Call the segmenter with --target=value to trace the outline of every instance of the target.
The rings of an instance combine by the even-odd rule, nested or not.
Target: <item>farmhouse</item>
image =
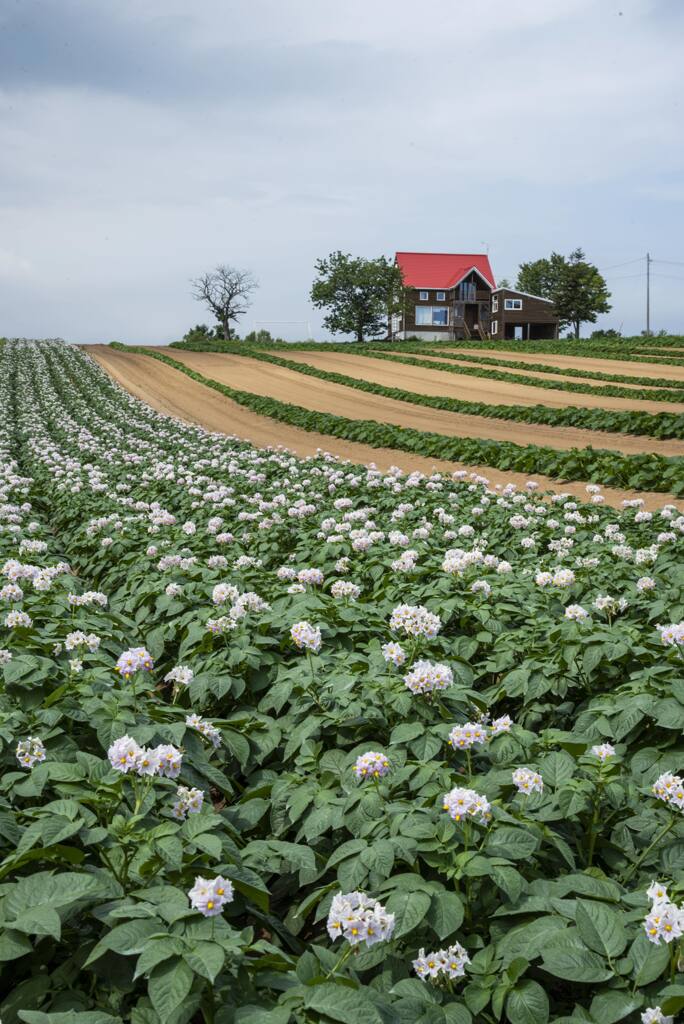
[[[393,320],[393,333],[396,338],[416,337],[427,340],[483,339],[528,340],[554,338],[558,336],[558,321],[551,300],[506,288],[497,288],[487,254],[451,254],[396,252],[395,261],[401,268],[405,285],[410,289],[409,298],[402,313]]]

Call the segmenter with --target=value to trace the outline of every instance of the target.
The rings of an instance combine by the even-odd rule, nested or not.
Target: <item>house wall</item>
[[[537,297],[524,294],[511,289],[499,289],[492,294],[492,302],[491,323],[496,323],[497,329],[492,332],[492,338],[498,340],[512,339],[514,335],[514,328],[520,325],[523,329],[523,338],[534,340],[550,339],[558,337],[558,320],[552,304]],[[505,298],[521,299],[523,305],[520,310],[504,310]],[[498,310],[493,310],[498,299]]]
[[[467,319],[470,325],[479,320],[486,331],[489,326],[489,307],[491,290],[476,273],[470,273],[457,287],[449,289],[426,288],[422,289],[412,288],[406,305],[405,319],[397,336],[406,337],[413,336],[426,340],[444,340],[453,337],[464,337],[462,321],[455,320],[454,315],[456,305],[463,316],[464,303],[459,296],[461,283],[471,283],[476,286],[474,301],[477,305],[477,310],[468,302]],[[449,309],[449,326],[442,327],[435,325],[416,324],[416,307],[445,306]],[[437,301],[436,294],[438,290],[445,291],[445,299]],[[420,291],[427,291],[428,298],[424,299],[420,298]]]
[[[453,329],[452,319],[454,299],[454,290],[428,288],[426,289],[412,289],[407,300],[405,320],[400,333],[405,337],[414,336],[427,340],[448,339]],[[416,325],[416,307],[430,307],[432,306],[445,307],[449,308],[449,323],[447,327],[420,325]],[[445,301],[437,300],[436,295],[438,290],[445,290]],[[420,291],[427,291],[428,299],[420,299]]]

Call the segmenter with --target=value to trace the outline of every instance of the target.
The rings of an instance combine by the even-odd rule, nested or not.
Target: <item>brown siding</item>
[[[537,297],[527,295],[511,289],[501,289],[492,294],[498,299],[498,310],[490,315],[492,320],[497,322],[497,330],[491,337],[501,340],[506,337],[506,327],[517,326],[523,326],[526,336],[528,324],[531,332],[536,338],[555,338],[558,334],[558,320],[553,305]],[[504,310],[506,298],[521,299],[522,303],[522,308],[518,310]]]

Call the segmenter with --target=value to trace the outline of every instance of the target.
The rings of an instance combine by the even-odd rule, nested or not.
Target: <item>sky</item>
[[[163,343],[178,339],[194,324],[214,320],[192,296],[190,280],[221,262],[252,271],[260,284],[239,331],[262,325],[283,338],[330,337],[308,300],[316,259],[338,249],[368,258],[397,251],[488,252],[496,277],[514,279],[520,262],[581,247],[607,277],[614,307],[598,324],[637,334],[645,325],[645,252],[652,254],[652,329],[684,334],[684,131],[684,0],[263,0],[0,0],[0,336],[61,337],[74,342]]]

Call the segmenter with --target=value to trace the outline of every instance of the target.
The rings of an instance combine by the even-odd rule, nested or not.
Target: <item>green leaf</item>
[[[542,965],[545,970],[557,977],[570,981],[589,983],[605,981],[613,977],[613,972],[607,968],[604,960],[597,954],[588,950],[584,950],[571,947],[567,948],[555,948],[544,951]]]
[[[19,932],[5,927],[0,932],[0,962],[9,961],[32,952],[33,946],[27,937]]]
[[[512,860],[519,860],[528,859],[537,850],[538,840],[532,831],[505,825],[500,825],[491,832],[486,844],[485,852],[491,856],[503,857]]]
[[[427,920],[441,941],[458,929],[463,921],[464,909],[458,894],[443,889],[433,894],[427,915]]]
[[[550,753],[544,757],[540,763],[540,770],[545,784],[547,783],[555,788],[565,783],[572,777],[575,767],[575,760],[568,752],[560,750]]]
[[[627,992],[619,990],[607,990],[596,995],[592,1001],[590,1009],[593,1018],[603,1024],[614,1024],[640,1008],[644,1001],[640,995],[631,995]]]
[[[324,1014],[334,1020],[350,1024],[383,1024],[383,1019],[375,1006],[362,990],[354,989],[345,986],[328,983],[324,983],[311,989],[305,995],[305,1003],[308,1009]]]
[[[581,938],[591,950],[601,953],[610,958],[614,958],[623,952],[627,944],[627,935],[619,912],[604,904],[596,901],[578,900],[576,918],[576,922]]]
[[[109,950],[125,955],[141,954],[149,937],[166,927],[158,921],[153,921],[142,919],[136,919],[117,926],[107,933],[104,938],[97,943],[86,960],[84,966],[88,966]]]
[[[543,988],[535,980],[525,979],[517,984],[509,994],[506,1003],[506,1014],[511,1024],[546,1024],[549,1016],[549,1000]]]
[[[633,964],[633,971],[634,985],[638,987],[650,984],[660,977],[668,967],[670,958],[670,950],[666,943],[655,946],[641,930],[637,935],[629,951],[629,956]]]
[[[153,971],[148,982],[148,992],[154,1008],[159,1015],[162,1021],[166,1021],[181,1005],[189,993],[192,986],[193,973],[189,966],[181,958],[176,958],[158,965]]]
[[[147,974],[160,963],[171,957],[182,954],[184,945],[180,938],[173,936],[161,936],[163,937],[148,940],[137,961],[134,978]]]
[[[225,951],[217,942],[199,942],[183,954],[185,961],[195,973],[207,979],[213,984],[223,966],[225,958]]]
[[[420,891],[394,892],[387,902],[387,910],[395,915],[395,922],[394,937],[398,938],[408,933],[420,924],[425,917],[431,904],[431,898],[428,893]]]
[[[472,1024],[472,1017],[470,1012],[463,1004],[453,1003],[448,1003],[442,1007],[443,1012],[446,1019],[447,1024]]]
[[[38,1011],[18,1010],[18,1018],[28,1024],[124,1024],[119,1016],[113,1016],[101,1011],[88,1011],[82,1012],[74,1010],[63,1012],[48,1013]]]
[[[61,934],[61,918],[54,908],[46,906],[39,906],[31,910],[27,910],[11,922],[11,929],[31,935],[49,935],[59,941]]]

